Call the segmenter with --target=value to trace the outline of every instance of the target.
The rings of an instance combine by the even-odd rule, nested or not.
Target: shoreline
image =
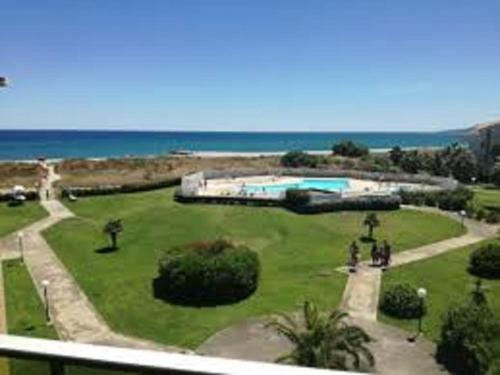
[[[173,153],[152,155],[130,155],[102,157],[73,157],[51,158],[46,159],[47,163],[57,163],[66,160],[79,160],[100,161],[114,159],[151,159],[163,157],[194,158],[248,158],[271,157],[282,156],[290,151],[187,151],[190,153],[184,154],[177,154]],[[402,147],[403,151],[421,150],[424,151],[435,151],[444,148],[438,146],[432,147],[426,146],[420,147]],[[15,159],[11,160],[0,160],[0,164],[13,163],[37,163],[37,159]],[[327,156],[332,154],[332,150],[305,150],[304,152],[312,155],[323,156]],[[370,153],[380,154],[389,152],[392,148],[370,148]]]

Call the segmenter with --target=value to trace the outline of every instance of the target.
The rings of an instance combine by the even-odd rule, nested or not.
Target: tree
[[[404,154],[404,153],[400,146],[394,146],[389,153],[389,157],[393,164],[397,166],[399,166]]]
[[[376,214],[374,213],[368,213],[365,218],[363,222],[363,225],[368,227],[368,236],[369,238],[373,238],[373,232],[374,228],[380,226],[380,222]]]
[[[316,168],[320,162],[320,158],[315,155],[308,154],[302,151],[290,151],[281,157],[280,163],[281,161],[282,166],[287,167],[295,167],[293,168],[299,167]]]
[[[405,151],[400,163],[401,169],[405,172],[415,174],[419,172],[422,168],[422,161],[419,153],[416,149],[411,151],[406,152]]]
[[[364,145],[357,143],[355,143],[349,140],[345,140],[340,142],[333,145],[332,150],[334,154],[346,157],[358,157],[367,156],[369,153],[369,148]]]
[[[123,231],[123,227],[122,223],[120,219],[110,219],[105,225],[103,229],[104,233],[110,236],[111,244],[112,249],[117,249],[117,238],[119,234]]]
[[[287,355],[281,357],[276,361],[310,367],[343,370],[359,370],[365,367],[373,367],[375,363],[374,356],[365,344],[371,342],[372,338],[360,327],[348,324],[344,321],[348,314],[338,311],[334,311],[328,315],[319,313],[314,303],[306,301],[303,307],[303,322],[284,314],[280,315],[281,319],[268,324],[280,334],[286,337],[293,345],[293,350]]]
[[[493,172],[491,176],[491,182],[494,184],[498,187],[500,187],[500,167],[496,167],[493,171]]]
[[[458,375],[482,375],[487,373],[493,359],[493,355],[492,348],[495,340],[499,333],[499,326],[494,315],[489,309],[486,304],[467,303],[467,304],[455,306],[449,309],[443,317],[443,322],[441,328],[441,336],[437,348],[437,359],[441,363],[451,372]]]

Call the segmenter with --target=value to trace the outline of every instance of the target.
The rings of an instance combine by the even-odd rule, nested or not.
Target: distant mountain
[[[470,127],[459,129],[451,129],[438,132],[440,133],[455,135],[469,135],[476,134],[483,129],[490,127],[493,127],[500,126],[500,119],[492,121],[483,123],[479,123],[474,125]]]

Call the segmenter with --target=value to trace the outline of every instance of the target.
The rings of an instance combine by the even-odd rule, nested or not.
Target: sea
[[[65,130],[0,130],[0,160],[31,160],[41,157],[52,159],[87,158],[100,158],[165,155],[178,150],[198,152],[228,152],[241,153],[245,152],[258,153],[282,152],[292,150],[315,151],[328,151],[334,143],[343,140],[352,140],[366,145],[372,149],[387,149],[397,145],[404,148],[433,148],[444,147],[454,142],[464,143],[459,134],[448,132],[433,133],[429,132],[195,132],[173,131],[87,131]]]

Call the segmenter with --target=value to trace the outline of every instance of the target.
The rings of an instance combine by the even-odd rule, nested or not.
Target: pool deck
[[[292,184],[300,183],[304,178],[300,177],[286,176],[276,176],[263,175],[259,176],[253,176],[233,178],[212,179],[206,180],[206,185],[199,188],[198,195],[203,196],[241,196],[245,186],[252,186],[253,188],[263,186],[263,191],[254,192],[253,196],[260,197],[276,196],[276,192],[272,193],[266,192],[265,188],[275,185]],[[381,182],[370,180],[365,180],[348,178],[349,184],[349,188],[341,192],[345,196],[356,196],[366,194],[375,194],[386,195],[395,189],[403,186],[409,188],[417,188],[421,189],[426,186],[414,184],[391,182]],[[320,180],[343,179],[341,178],[315,178],[315,180]]]

